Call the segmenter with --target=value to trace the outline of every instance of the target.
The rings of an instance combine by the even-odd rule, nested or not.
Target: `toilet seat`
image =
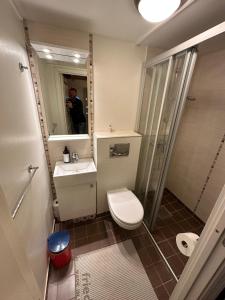
[[[107,192],[108,203],[110,212],[112,216],[112,217],[117,224],[123,228],[130,230],[134,229],[140,226],[142,222],[144,214],[144,211],[142,206],[139,200],[132,192],[125,188],[121,189]]]

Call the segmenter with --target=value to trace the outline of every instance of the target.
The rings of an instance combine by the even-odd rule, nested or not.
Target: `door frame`
[[[215,298],[223,287],[224,281],[219,280],[224,272],[225,260],[225,217],[225,184],[208,219],[202,233],[194,250],[186,265],[182,274],[169,300],[178,300],[183,299],[187,300],[198,299],[202,299],[207,300],[207,295],[210,295],[211,299],[213,299],[212,294],[213,292]]]

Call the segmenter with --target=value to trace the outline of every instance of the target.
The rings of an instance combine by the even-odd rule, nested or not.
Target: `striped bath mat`
[[[157,300],[157,297],[145,271],[137,252],[132,241],[128,239],[127,241],[116,244],[78,256],[75,260],[75,276],[76,280],[75,285],[75,299],[78,300]]]

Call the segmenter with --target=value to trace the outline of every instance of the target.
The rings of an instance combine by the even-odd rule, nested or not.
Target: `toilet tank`
[[[94,132],[94,157],[98,172],[97,173],[97,214],[99,214],[108,211],[107,196],[107,191],[123,188],[125,187],[134,191],[139,157],[141,141],[141,135],[132,131],[114,131],[112,132]]]

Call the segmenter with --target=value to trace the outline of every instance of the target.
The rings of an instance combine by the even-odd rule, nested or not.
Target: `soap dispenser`
[[[63,159],[64,163],[69,163],[70,161],[70,153],[66,145],[63,152]]]

